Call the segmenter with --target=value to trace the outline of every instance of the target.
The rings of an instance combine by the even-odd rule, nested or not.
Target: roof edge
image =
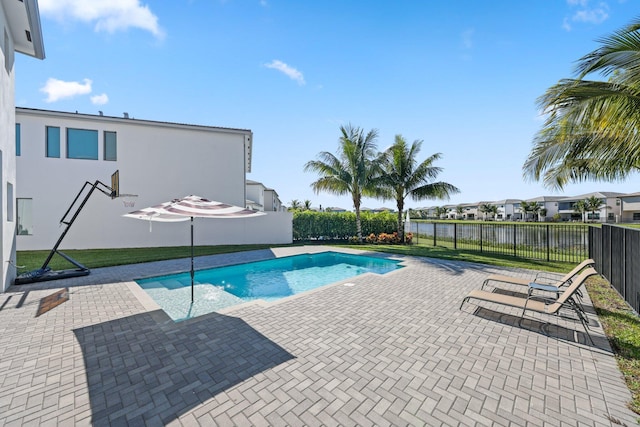
[[[38,59],[45,59],[44,43],[39,11],[37,0],[23,0],[31,32],[31,41],[34,49],[33,56]]]

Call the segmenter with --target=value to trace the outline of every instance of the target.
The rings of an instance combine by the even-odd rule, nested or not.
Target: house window
[[[74,159],[83,159],[98,160],[98,130],[91,130],[67,128],[67,158]]]
[[[12,183],[7,183],[7,221],[12,222],[14,219],[14,198],[13,187]]]
[[[33,235],[32,203],[32,199],[24,198],[17,198],[17,235]]]
[[[633,220],[636,221],[640,221],[640,212],[634,212],[633,215]]]
[[[56,127],[46,126],[46,157],[56,158],[60,158],[60,128]]]
[[[21,154],[21,127],[19,123],[16,123],[15,128],[16,148],[16,156],[20,156]]]
[[[117,161],[117,141],[116,132],[106,131],[104,133],[104,160],[109,161]]]

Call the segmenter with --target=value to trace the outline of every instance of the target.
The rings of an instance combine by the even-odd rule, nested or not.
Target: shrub
[[[402,244],[401,240],[396,231],[392,233],[381,233],[377,235],[374,233],[369,234],[365,239],[366,243],[371,244]],[[407,243],[411,243],[413,235],[412,233],[407,233],[405,237]]]
[[[323,239],[351,241],[356,234],[356,226],[355,213],[351,212],[338,213],[330,212],[300,211],[293,212],[293,234],[294,240],[318,240]],[[362,235],[367,236],[371,234],[387,233],[391,233],[397,228],[397,219],[394,214],[386,212],[379,213],[361,212],[361,219]]]

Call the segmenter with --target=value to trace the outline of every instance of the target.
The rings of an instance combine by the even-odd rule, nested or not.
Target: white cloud
[[[95,31],[104,31],[111,33],[133,27],[148,31],[158,38],[164,38],[164,32],[158,24],[158,18],[151,11],[147,5],[140,4],[140,0],[39,0],[39,12],[44,16],[48,16],[62,21],[73,20],[90,23],[95,23]]]
[[[473,36],[475,31],[473,28],[466,30],[461,34],[462,45],[464,49],[471,49],[473,46]]]
[[[571,31],[572,27],[571,22],[597,24],[599,24],[605,21],[609,18],[609,7],[607,3],[601,2],[594,6],[590,5],[589,0],[567,0],[568,5],[573,8],[578,7],[579,9],[573,13],[573,15],[569,18],[565,17],[562,27],[567,31]]]
[[[300,85],[304,85],[305,83],[304,77],[302,73],[296,69],[279,60],[273,60],[271,63],[265,64],[265,67],[278,70],[293,80],[295,80]]]
[[[580,10],[576,12],[572,19],[577,22],[583,22],[597,24],[604,22],[609,17],[608,12],[608,6],[602,2],[598,7],[587,9]]]
[[[92,104],[97,105],[104,105],[108,103],[109,99],[106,93],[103,93],[103,94],[90,97]]]
[[[90,93],[92,89],[91,86],[93,82],[89,79],[84,79],[83,83],[70,81],[68,82],[53,78],[49,78],[44,86],[39,90],[47,94],[45,101],[49,103],[57,101],[61,99],[73,97],[77,95],[82,95]]]

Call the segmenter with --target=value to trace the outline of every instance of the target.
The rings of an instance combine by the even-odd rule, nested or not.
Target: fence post
[[[516,257],[517,257],[517,226],[514,222],[513,227],[513,252],[514,250],[513,256]]]
[[[434,229],[433,240],[433,246],[435,247],[437,244],[436,233],[437,235],[437,225],[434,221],[433,225]]]
[[[457,223],[454,223],[454,233],[453,231],[454,237],[453,235],[454,242],[453,240],[454,245],[454,249],[457,249]]]
[[[480,223],[479,226],[480,226],[479,230],[480,230],[480,251],[482,254],[483,250],[483,242],[482,223]]]
[[[549,262],[550,260],[550,231],[549,224],[546,224],[546,248],[547,256],[546,261]]]

